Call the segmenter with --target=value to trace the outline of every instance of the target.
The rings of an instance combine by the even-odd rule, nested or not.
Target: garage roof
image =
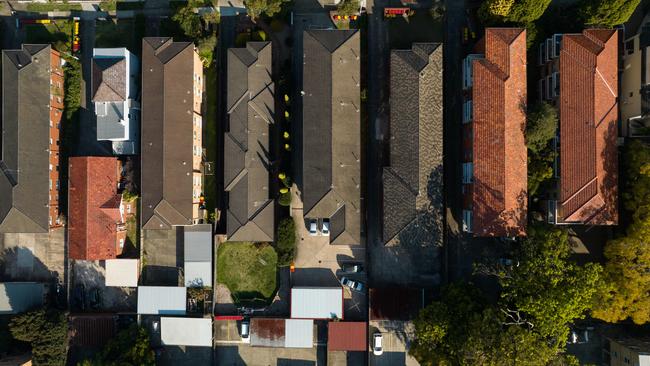
[[[202,347],[212,347],[212,318],[163,317],[161,318],[161,340],[164,345],[196,346]]]
[[[291,318],[304,319],[330,319],[334,318],[343,319],[343,291],[342,287],[295,287],[291,289]]]
[[[138,314],[178,315],[184,315],[186,311],[186,287],[145,286],[138,286],[138,302],[137,309]]]
[[[139,262],[138,259],[110,259],[105,261],[106,274],[105,285],[111,287],[137,287],[138,283]]]
[[[367,326],[367,322],[330,322],[328,325],[328,351],[365,351],[368,349]]]

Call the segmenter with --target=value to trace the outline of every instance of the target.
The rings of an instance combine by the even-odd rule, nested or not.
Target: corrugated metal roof
[[[29,310],[32,308],[43,305],[44,289],[45,284],[33,282],[9,282],[7,283],[0,283],[0,314],[15,314]]]
[[[186,311],[186,287],[145,286],[138,286],[138,314],[180,315],[184,315]]]
[[[184,269],[185,287],[212,287],[212,267],[211,262],[185,262]]]
[[[368,349],[367,324],[366,322],[329,322],[328,327],[328,351],[365,351]]]
[[[251,321],[250,330],[251,346],[266,347],[285,347],[285,319],[252,318]]]
[[[90,347],[98,347],[103,346],[114,337],[117,331],[116,321],[118,317],[113,314],[91,314],[87,315],[79,315],[69,316],[71,326],[70,333],[70,344],[75,346]]]
[[[285,319],[285,348],[312,348],[313,344],[314,324],[313,320],[291,319]]]
[[[106,273],[105,284],[106,286],[121,287],[137,287],[138,283],[139,263],[139,259],[110,259],[105,262]]]
[[[320,319],[343,318],[343,291],[342,287],[295,287],[291,289],[291,318],[314,319]]]
[[[195,346],[202,347],[212,347],[212,318],[161,317],[161,338],[162,344],[167,345]]]

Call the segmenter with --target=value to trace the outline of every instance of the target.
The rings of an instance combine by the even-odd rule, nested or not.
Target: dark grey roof
[[[25,45],[22,50],[2,50],[2,137],[0,161],[0,232],[47,232],[49,228],[49,149],[50,91],[50,60],[51,48],[47,45]]]
[[[411,50],[392,50],[390,61],[390,166],[383,169],[383,239],[385,243],[398,240],[421,243],[442,244],[443,179],[443,90],[442,67],[443,48],[441,44],[426,43],[415,43]]]
[[[193,144],[193,75],[194,48],[191,42],[174,42],[169,38],[143,38],[142,63],[141,129],[142,201],[142,228],[147,229],[167,229],[174,225],[188,225],[192,223],[193,213],[193,184],[192,180]]]
[[[228,198],[227,227],[228,239],[232,241],[274,241],[274,207],[272,194],[269,190],[269,147],[270,127],[274,122],[274,85],[271,77],[272,67],[272,47],[270,42],[249,42],[246,48],[232,48],[228,50],[227,89],[227,110],[228,116],[227,131],[224,140],[224,183]]]
[[[360,165],[361,156],[360,151],[361,136],[360,127],[360,56],[359,33],[355,30],[310,30],[304,32],[303,43],[304,62],[303,71],[303,142],[302,195],[304,207],[304,216],[310,218],[332,218],[332,230],[330,238],[332,244],[359,244],[361,240],[361,213],[360,194],[361,190]],[[341,209],[345,211],[337,214],[337,223],[339,230],[334,228],[334,214]]]
[[[122,101],[126,100],[126,95],[128,72],[126,69],[126,59],[123,57],[117,57],[95,56],[92,61],[92,73],[91,77],[93,97],[93,102],[99,102]]]

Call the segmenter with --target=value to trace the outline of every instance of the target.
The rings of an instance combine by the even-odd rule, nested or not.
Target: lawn
[[[236,304],[257,305],[263,306],[271,302],[277,289],[277,255],[272,245],[246,242],[227,242],[220,245],[217,252],[217,282],[229,287],[233,300]]]
[[[100,21],[96,22],[96,28],[95,47],[102,48],[125,47],[137,55],[140,55],[141,47],[141,40],[144,35],[144,20],[143,16],[139,16],[134,19],[120,19],[115,22],[111,20],[105,21]]]
[[[441,21],[435,21],[427,10],[419,10],[407,20],[401,17],[394,18],[389,20],[389,40],[391,49],[410,49],[414,42],[443,42],[443,25]]]
[[[69,52],[70,48],[70,42],[73,30],[73,20],[52,20],[50,24],[31,24],[25,25],[26,44],[38,44],[49,43],[53,44],[54,48],[61,52]]]
[[[36,12],[64,11],[82,11],[81,4],[77,3],[69,4],[71,3],[63,2],[58,3],[52,2],[45,3],[28,3],[26,7],[27,11]]]

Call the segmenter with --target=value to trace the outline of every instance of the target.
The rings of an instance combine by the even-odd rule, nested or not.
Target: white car
[[[383,337],[381,333],[374,333],[373,338],[373,354],[377,356],[378,356],[382,355],[383,351],[382,344]]]
[[[241,323],[241,338],[242,342],[247,343],[251,342],[250,341],[250,324],[248,320],[243,320]]]
[[[309,221],[309,235],[312,236],[316,236],[318,235],[317,220],[313,219]]]
[[[330,224],[329,219],[324,219],[322,220],[321,231],[322,235],[327,236],[331,235],[330,234]]]

